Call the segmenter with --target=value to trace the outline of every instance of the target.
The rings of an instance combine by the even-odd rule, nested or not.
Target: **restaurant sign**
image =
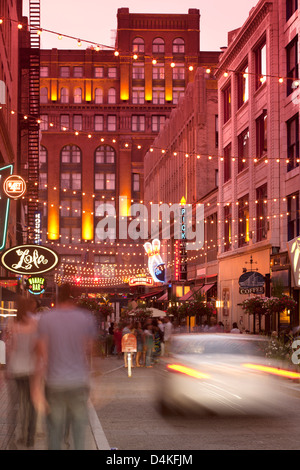
[[[1,263],[4,268],[19,275],[36,275],[50,271],[56,267],[59,261],[58,254],[54,251],[43,246],[33,245],[28,244],[14,247],[4,251],[1,257]]]
[[[240,288],[239,290],[240,294],[248,294],[252,293],[257,294],[264,294],[265,279],[263,275],[257,272],[253,271],[249,271],[249,272],[244,273],[240,276],[239,280],[239,284]]]
[[[136,276],[138,277],[133,277],[129,278],[129,286],[152,286],[153,284],[153,278],[151,277],[140,277]]]
[[[30,293],[35,295],[39,295],[45,292],[46,285],[46,281],[44,277],[38,276],[30,276],[26,281],[26,287]]]

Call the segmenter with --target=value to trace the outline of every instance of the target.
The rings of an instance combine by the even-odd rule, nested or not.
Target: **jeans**
[[[33,445],[35,435],[37,419],[37,414],[34,407],[31,399],[30,388],[30,377],[19,377],[21,378],[16,378],[16,382],[18,390],[19,406],[19,416],[21,427],[22,439],[26,445]]]
[[[50,408],[50,412],[47,416],[48,440],[48,446],[49,450],[61,450],[65,435],[66,429],[69,425],[72,430],[73,441],[75,450],[84,450],[85,446],[85,438],[86,426],[88,422],[88,417],[87,402],[89,394],[88,387],[83,387],[64,389],[56,389],[46,386],[46,398]]]

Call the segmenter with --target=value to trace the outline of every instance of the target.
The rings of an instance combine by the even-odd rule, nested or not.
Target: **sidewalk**
[[[16,442],[18,434],[17,420],[16,391],[13,382],[5,380],[5,372],[3,368],[0,371],[0,450],[47,450],[47,437],[44,418],[38,417],[37,429],[34,447],[28,448]],[[88,407],[89,415],[89,426],[87,426],[86,443],[86,450],[111,450],[108,443],[99,420],[92,403],[89,401]],[[119,360],[113,356],[103,358],[94,357],[92,361],[91,371],[91,386],[101,379],[101,375],[116,369],[125,367],[123,361]],[[72,450],[72,443],[67,443],[64,450]]]

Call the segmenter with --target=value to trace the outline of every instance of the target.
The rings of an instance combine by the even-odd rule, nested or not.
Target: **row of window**
[[[183,38],[178,38],[173,39],[172,46],[172,50],[173,54],[185,54],[185,42]],[[133,38],[132,47],[132,52],[141,54],[145,53],[145,43],[144,39],[140,37]],[[165,52],[165,43],[164,38],[158,37],[153,40],[152,45],[152,52],[161,54]]]
[[[299,166],[299,115],[298,113],[286,122],[287,138],[287,170],[288,172]],[[262,114],[256,119],[256,158],[260,159],[266,155],[268,150],[267,127],[267,113],[265,109]],[[247,127],[243,132],[238,135],[238,173],[248,167],[250,154],[249,149],[249,130]],[[230,179],[232,175],[232,147],[229,143],[224,149],[224,179],[224,183]]]
[[[75,131],[80,131],[84,130],[83,117],[81,114],[74,114],[72,117],[68,114],[60,115],[60,129],[64,131],[74,130]],[[117,131],[117,120],[115,115],[108,115],[107,117],[103,115],[93,115],[94,127],[93,131]],[[140,132],[146,130],[146,115],[132,115],[131,120],[131,132]],[[166,116],[162,115],[151,115],[151,128],[152,132],[159,132],[165,123]],[[43,132],[49,130],[49,116],[45,114],[40,116],[41,121],[40,128]]]
[[[71,76],[74,78],[84,78],[84,66],[72,66],[74,67],[66,66],[59,66],[59,77],[64,78],[70,78]],[[108,67],[106,71],[106,69],[102,66],[94,66],[94,78],[104,78],[117,79],[117,67]],[[45,78],[49,77],[49,66],[40,66],[40,77]],[[107,74],[105,76],[105,69]]]
[[[255,212],[256,210],[256,243],[267,238],[268,227],[267,214],[267,205],[265,202],[267,199],[267,184],[265,184],[256,189],[256,198],[257,202]],[[249,244],[249,241],[252,236],[252,232],[249,231],[249,195],[247,194],[238,200],[238,246],[241,247]],[[287,197],[288,214],[287,229],[288,240],[291,240],[300,235],[300,225],[299,202],[299,192],[298,192]],[[229,204],[224,207],[224,251],[229,251],[232,247],[232,205]]]
[[[165,89],[162,85],[161,87],[152,87],[152,104],[165,104]],[[132,87],[132,104],[145,104],[145,88],[143,87]],[[73,93],[73,104],[79,104],[84,103],[82,87],[75,87]],[[67,104],[70,102],[70,93],[68,87],[62,87],[60,90],[59,97],[60,103]],[[173,98],[172,100],[173,104],[177,104],[182,96],[184,95],[185,87],[173,87]],[[108,90],[107,97],[107,104],[117,104],[117,90],[113,87]],[[104,93],[102,88],[96,88],[94,94],[94,104],[104,104]],[[47,87],[42,87],[40,90],[40,104],[46,104],[49,102],[49,93]]]

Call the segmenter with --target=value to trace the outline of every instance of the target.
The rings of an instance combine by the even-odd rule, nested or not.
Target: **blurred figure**
[[[153,360],[154,362],[158,362],[161,354],[161,343],[163,338],[163,334],[160,328],[159,327],[157,319],[153,319],[152,324],[152,328],[154,340],[153,355]]]
[[[154,341],[152,325],[150,324],[149,323],[144,331],[144,338],[145,358],[145,366],[148,368],[152,367],[152,357],[154,345]]]
[[[225,332],[224,331],[224,324],[220,321],[219,321],[216,328],[216,332],[221,333]]]
[[[131,328],[131,322],[129,321],[128,320],[125,324],[125,325],[122,330],[122,337],[128,334],[132,333]],[[128,366],[128,353],[125,352],[124,355],[124,362],[126,369]]]
[[[233,327],[230,332],[230,333],[237,334],[241,334],[241,332],[236,322],[233,323]]]
[[[97,337],[97,330],[95,321],[90,313],[75,306],[72,299],[69,285],[63,285],[59,288],[58,297],[58,304],[57,308],[42,315],[38,325],[38,338],[37,349],[40,367],[36,372],[37,382],[41,373],[45,375],[45,401],[41,404],[42,396],[37,393],[33,394],[38,402],[37,406],[41,405],[47,413],[48,439],[48,450],[61,450],[65,431],[68,426],[66,419],[70,420],[75,450],[83,450],[85,445],[85,430],[88,419],[87,412],[87,403],[89,392],[89,378],[88,355],[92,353],[92,348],[94,341]]]
[[[142,361],[141,365],[141,358],[142,360],[143,361],[143,352],[144,340],[143,331],[141,327],[141,323],[140,322],[136,322],[135,325],[135,329],[137,341],[137,345],[136,362],[136,367],[141,367],[144,365]]]
[[[8,324],[8,333],[9,341],[7,344],[7,354],[8,358],[7,365],[7,377],[15,380],[17,386],[18,396],[19,418],[21,429],[21,436],[17,442],[31,448],[34,444],[34,440],[36,431],[37,414],[31,399],[31,390],[35,369],[35,348],[37,337],[37,321],[31,316],[30,311],[32,305],[30,299],[19,297],[17,304],[17,314],[15,319]]]
[[[164,355],[167,356],[169,355],[170,351],[170,345],[171,337],[173,333],[173,326],[171,322],[169,317],[167,316],[164,321]]]
[[[115,345],[114,340],[114,322],[112,322],[109,327],[108,331],[107,344],[107,349],[108,355],[110,355],[114,354]]]
[[[120,359],[122,358],[122,348],[121,344],[122,340],[122,331],[120,325],[121,324],[119,324],[114,327],[114,341],[116,349],[116,353],[119,360]]]

